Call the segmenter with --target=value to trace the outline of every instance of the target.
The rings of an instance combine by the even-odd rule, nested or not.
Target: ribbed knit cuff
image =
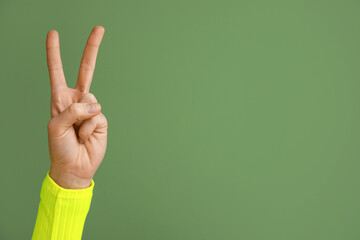
[[[82,235],[83,229],[87,214],[89,210],[93,193],[94,181],[92,180],[91,185],[85,189],[65,189],[56,184],[51,178],[48,172],[43,182],[40,195],[41,200],[39,206],[38,214],[32,239],[37,240],[45,240],[54,239],[58,240],[62,239],[73,240],[80,240]]]
[[[94,185],[95,185],[94,181],[92,180],[90,185],[88,188],[82,189],[67,189],[63,188],[56,183],[54,181],[50,176],[48,171],[46,176],[43,182],[42,191],[46,191],[51,193],[54,197],[61,198],[77,198],[92,197]]]

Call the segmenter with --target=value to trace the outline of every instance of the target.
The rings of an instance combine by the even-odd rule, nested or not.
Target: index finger
[[[48,32],[46,42],[47,61],[48,71],[49,69],[50,82],[52,91],[62,86],[67,86],[66,84],[60,53],[59,33],[55,30],[52,30]]]
[[[92,31],[89,37],[83,53],[82,59],[80,65],[80,66],[77,83],[75,88],[83,92],[87,92],[89,91],[92,80],[96,62],[96,59],[99,47],[103,37],[105,29],[101,26],[95,26]]]

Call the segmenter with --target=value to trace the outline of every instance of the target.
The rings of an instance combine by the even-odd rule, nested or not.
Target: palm
[[[93,178],[92,177],[100,164],[105,154],[107,142],[107,121],[103,114],[99,113],[91,121],[97,121],[96,127],[87,140],[84,142],[79,141],[79,129],[84,122],[79,121],[69,128],[62,132],[53,133],[49,131],[49,146],[52,168],[61,169],[66,169],[78,178],[85,179]],[[61,113],[72,104],[80,102],[91,103],[97,102],[95,97],[92,94],[88,93],[92,79],[93,73],[95,66],[97,51],[104,33],[102,27],[95,27],[92,32],[86,45],[80,67],[78,79],[75,89],[69,88],[66,84],[61,62],[58,35],[56,31],[49,32],[47,40],[47,48],[48,64],[51,86],[51,118],[55,117]]]

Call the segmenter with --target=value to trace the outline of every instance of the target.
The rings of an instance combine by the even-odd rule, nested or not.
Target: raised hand
[[[104,27],[98,26],[93,28],[86,44],[81,62],[77,81],[75,89],[69,88],[66,83],[61,60],[59,38],[58,32],[54,30],[48,32],[46,43],[47,59],[51,88],[51,119],[48,123],[48,138],[50,157],[51,161],[50,176],[58,185],[64,188],[75,189],[88,188],[93,177],[104,157],[107,143],[107,129],[108,125],[105,117],[101,112],[101,107],[94,96],[89,91],[95,66],[98,50],[104,34]]]

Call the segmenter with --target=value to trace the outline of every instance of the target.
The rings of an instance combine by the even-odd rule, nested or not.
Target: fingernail
[[[100,104],[98,103],[93,103],[95,104],[90,104],[87,106],[88,110],[89,113],[93,113],[99,111],[100,107]]]

